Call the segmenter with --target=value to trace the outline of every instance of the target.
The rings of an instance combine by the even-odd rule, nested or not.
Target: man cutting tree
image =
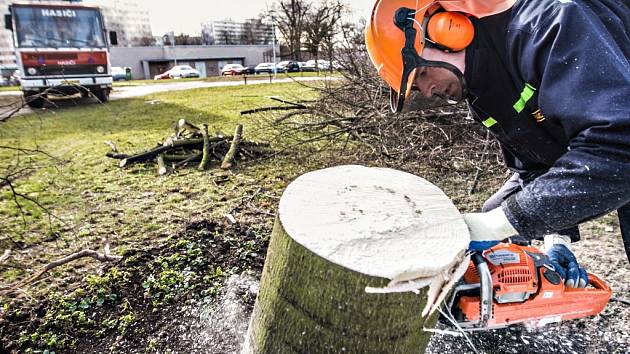
[[[528,240],[544,238],[546,252],[568,287],[585,287],[588,282],[586,271],[580,267],[571,250],[571,242],[579,240],[578,224],[617,209],[626,252],[630,261],[630,11],[627,2],[610,0],[513,0],[475,1],[377,0],[366,31],[366,44],[371,59],[379,74],[390,86],[391,109],[396,113],[410,108],[410,91],[417,90],[434,104],[437,99],[449,103],[466,100],[475,119],[486,127],[500,142],[506,166],[515,173],[483,206],[482,212],[464,214],[471,236],[471,249],[488,249],[497,241],[516,236]]]

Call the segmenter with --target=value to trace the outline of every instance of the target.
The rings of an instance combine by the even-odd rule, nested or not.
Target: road
[[[160,83],[135,86],[124,86],[116,87],[110,96],[112,100],[119,99],[143,96],[159,92],[183,90],[213,87],[236,86],[244,85],[244,81],[240,80],[238,81],[206,82],[204,81],[188,81],[177,83]],[[272,83],[285,83],[295,81],[305,82],[312,81],[318,81],[326,79],[335,79],[337,78],[323,77],[294,77],[292,78],[279,78],[273,79]],[[260,84],[266,84],[270,83],[269,79],[265,77],[264,79],[248,79],[247,85]]]
[[[159,81],[154,84],[148,84],[133,86],[115,86],[110,96],[110,100],[114,100],[138,97],[160,92],[186,90],[199,88],[236,86],[245,85],[245,80],[237,81],[220,81],[216,82],[196,81],[171,82],[165,83]],[[272,80],[272,83],[286,83],[294,81],[305,82],[327,80],[336,80],[336,77],[293,77],[289,78],[285,77],[280,77]],[[8,107],[7,103],[13,101],[22,95],[21,91],[2,91],[0,95],[1,106]],[[260,77],[255,79],[248,78],[247,85],[264,84],[270,83],[269,77]],[[55,104],[59,107],[76,106],[76,101],[72,100],[55,100]],[[31,108],[25,107],[14,115],[21,115],[34,112]],[[0,118],[6,114],[0,107]],[[95,101],[90,98],[84,98],[80,101]]]

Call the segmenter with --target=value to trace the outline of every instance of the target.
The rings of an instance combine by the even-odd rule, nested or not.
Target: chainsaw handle
[[[595,275],[591,273],[588,273],[588,278],[590,286],[591,284],[595,289],[610,291],[610,287],[607,285],[599,278]]]

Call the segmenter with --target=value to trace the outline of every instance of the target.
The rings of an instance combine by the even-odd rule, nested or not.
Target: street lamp
[[[275,77],[277,73],[276,59],[276,55],[275,48],[276,44],[275,37],[276,39],[275,26],[275,17],[274,15],[275,13],[272,9],[269,13],[272,21],[272,43],[273,63],[274,63],[273,68],[274,77]]]

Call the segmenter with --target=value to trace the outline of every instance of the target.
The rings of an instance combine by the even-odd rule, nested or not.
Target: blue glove
[[[565,280],[565,285],[568,287],[575,287],[584,288],[589,282],[587,273],[585,269],[580,267],[574,255],[566,245],[562,244],[553,244],[547,251],[550,261],[563,280]]]
[[[498,244],[501,241],[472,241],[469,243],[468,250],[471,251],[478,251],[480,252],[490,248]]]

